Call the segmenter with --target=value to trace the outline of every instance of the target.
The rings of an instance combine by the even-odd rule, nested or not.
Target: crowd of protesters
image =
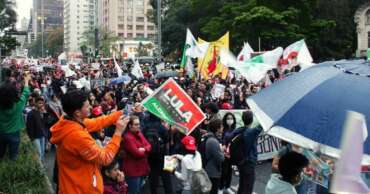
[[[21,130],[26,129],[28,135],[35,147],[42,161],[45,157],[45,151],[56,149],[55,179],[58,193],[122,193],[139,194],[144,184],[149,184],[151,194],[156,194],[161,179],[166,194],[179,193],[202,193],[200,186],[204,183],[196,183],[193,172],[205,171],[198,176],[209,180],[211,187],[209,193],[227,193],[252,194],[255,180],[255,168],[257,164],[257,137],[262,131],[262,127],[252,128],[253,115],[248,106],[246,99],[272,82],[284,77],[288,72],[281,73],[277,70],[270,71],[266,79],[259,84],[252,84],[242,77],[232,76],[225,81],[216,76],[208,80],[194,79],[180,73],[174,79],[206,114],[208,118],[188,136],[183,135],[179,130],[146,111],[140,103],[148,94],[147,89],[155,90],[168,78],[156,78],[156,69],[150,66],[142,66],[144,78],[137,79],[128,73],[129,67],[123,67],[124,71],[132,80],[124,83],[110,84],[106,80],[119,76],[113,63],[103,64],[97,69],[90,64],[84,64],[69,67],[76,74],[67,77],[61,66],[49,63],[41,72],[27,66],[12,65],[3,70],[3,81],[0,87],[0,159],[4,158],[7,149],[11,160],[17,159]],[[307,159],[297,152],[287,152],[279,157],[279,163],[275,162],[273,166],[276,172],[268,183],[266,189],[267,194],[284,193],[288,194],[296,192],[294,187],[300,183],[302,170],[308,163]],[[229,112],[222,117],[218,114],[220,109],[243,109],[243,127],[237,129],[235,116]],[[173,156],[179,163],[178,167],[172,171],[164,171],[164,158],[167,154]],[[74,82],[84,77],[88,80],[97,79],[105,80],[103,85],[90,84],[90,88],[80,86]],[[239,173],[239,186],[237,191],[231,190],[232,166],[237,166]],[[230,146],[235,139],[239,139],[241,157],[236,161]],[[225,85],[225,91],[216,99],[211,93],[215,84]]]

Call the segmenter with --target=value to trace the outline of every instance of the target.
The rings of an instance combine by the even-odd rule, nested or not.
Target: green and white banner
[[[180,86],[171,78],[155,90],[153,94],[144,99],[142,103],[147,110],[161,119],[167,122],[180,128],[183,133],[187,135],[191,133],[206,117],[204,113],[201,110],[192,100]]]

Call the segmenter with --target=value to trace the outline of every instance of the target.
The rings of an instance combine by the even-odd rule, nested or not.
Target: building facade
[[[64,50],[67,52],[80,52],[81,43],[85,40],[84,33],[88,31],[94,30],[97,21],[96,10],[97,3],[96,0],[65,0],[64,3]]]
[[[56,28],[64,26],[63,25],[63,0],[33,0],[33,8],[31,12],[32,32],[36,39],[38,34],[42,33],[42,31],[46,34],[52,31]]]
[[[370,2],[366,3],[360,7],[358,9],[355,14],[355,22],[357,26],[357,39],[358,45],[356,53],[356,56],[360,57],[365,56],[366,56],[366,52],[367,50],[370,46]]]
[[[137,49],[140,43],[145,44],[153,44],[154,40],[156,36],[156,31],[155,24],[149,20],[148,15],[154,11],[151,5],[149,0],[99,0],[98,20],[99,26],[103,28],[112,32],[121,39],[117,44],[122,56],[126,57],[129,55],[136,54]]]

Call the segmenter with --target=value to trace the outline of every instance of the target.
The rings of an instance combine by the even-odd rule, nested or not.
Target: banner
[[[277,138],[266,134],[265,133],[261,133],[258,138],[257,141],[257,145],[258,161],[261,161],[271,159],[276,155],[277,155],[279,150],[281,147],[281,143],[280,139]],[[235,116],[236,120],[236,128],[243,127],[244,125],[243,121],[242,120],[242,113],[246,110],[219,110],[219,115],[223,118],[225,114],[229,112],[233,114]],[[255,116],[251,127],[253,128],[258,126],[260,124],[259,123]]]
[[[173,125],[178,126],[183,133],[188,135],[206,118],[205,114],[201,110],[192,100],[172,78],[170,78],[163,84],[151,95],[144,99],[142,103],[147,110],[161,119]]]

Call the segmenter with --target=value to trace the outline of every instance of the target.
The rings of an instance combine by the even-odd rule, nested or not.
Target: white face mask
[[[227,119],[226,122],[227,125],[230,126],[234,123],[234,120],[232,119]]]

